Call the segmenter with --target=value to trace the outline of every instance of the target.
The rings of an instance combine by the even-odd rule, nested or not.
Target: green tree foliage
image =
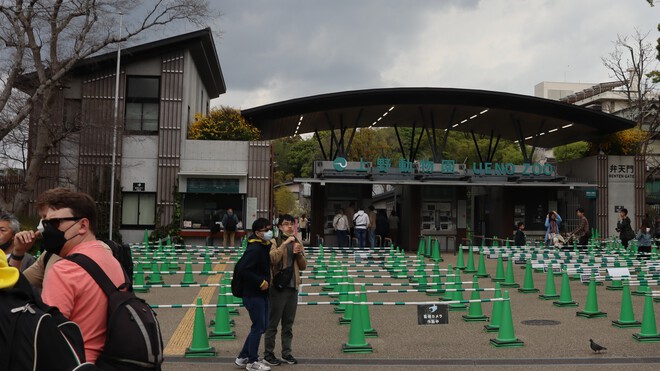
[[[557,161],[560,162],[572,160],[580,158],[587,156],[590,152],[590,143],[581,141],[572,143],[565,145],[556,147],[552,150]]]
[[[257,140],[261,137],[259,130],[247,122],[243,117],[238,109],[225,106],[211,109],[208,115],[196,114],[194,122],[190,126],[188,132],[188,139],[203,140],[222,140],[245,141]]]
[[[296,200],[294,194],[286,187],[279,187],[275,192],[274,199],[275,197],[275,206],[279,214],[291,214],[296,207]]]

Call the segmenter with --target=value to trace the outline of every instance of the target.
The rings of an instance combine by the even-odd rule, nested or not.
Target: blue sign
[[[333,162],[333,166],[335,170],[339,172],[343,172],[346,169],[347,165],[347,161],[345,158],[341,157],[337,157]]]

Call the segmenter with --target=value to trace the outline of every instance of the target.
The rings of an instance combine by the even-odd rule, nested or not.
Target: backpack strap
[[[106,296],[110,297],[110,295],[118,290],[118,289],[106,274],[94,260],[85,255],[81,254],[73,254],[65,258],[77,264],[87,271],[90,275],[104,292]]]

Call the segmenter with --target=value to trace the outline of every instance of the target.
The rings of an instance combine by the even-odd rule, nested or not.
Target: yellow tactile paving
[[[186,348],[190,346],[192,338],[195,312],[195,308],[190,308],[184,316],[164,349],[164,356],[180,356],[184,355]],[[203,287],[195,297],[193,304],[197,297],[201,297],[203,304],[209,304],[214,297],[215,287]],[[220,283],[222,276],[223,275],[217,274],[209,277],[206,282],[207,284],[212,283]],[[212,269],[215,271],[221,271],[225,269],[225,264],[218,264]]]

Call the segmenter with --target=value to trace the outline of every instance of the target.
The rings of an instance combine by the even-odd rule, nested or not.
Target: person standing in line
[[[368,234],[369,244],[371,248],[375,248],[376,244],[376,223],[377,215],[375,211],[374,205],[370,205],[368,208],[368,213],[369,221],[368,230],[367,228]]]
[[[514,238],[514,242],[515,246],[526,246],[526,237],[524,232],[525,226],[524,222],[518,222],[517,225],[517,229]]]
[[[288,364],[298,364],[297,360],[292,354],[293,326],[296,314],[298,301],[298,290],[300,278],[300,270],[306,270],[307,264],[302,244],[295,236],[295,226],[294,219],[291,215],[285,214],[280,217],[280,223],[279,227],[281,234],[276,243],[270,247],[270,258],[272,277],[269,293],[269,318],[264,340],[265,348],[263,361],[269,365],[280,365],[282,361]],[[278,359],[274,353],[277,331],[281,321],[281,348],[282,360]]]
[[[15,236],[20,230],[20,224],[17,218],[11,214],[3,212],[0,215],[0,249],[2,249],[7,257],[7,263],[11,266],[18,268],[21,273],[32,265],[36,260],[30,253],[13,248],[16,244],[14,241]]]
[[[398,237],[399,223],[399,218],[397,215],[396,210],[393,209],[388,219],[390,237],[394,246],[397,246]]]
[[[356,237],[355,233],[354,222],[353,223],[355,212],[355,202],[351,201],[345,211],[345,214],[349,222],[348,231],[350,238]]]
[[[627,248],[629,244],[629,241],[635,238],[635,234],[631,226],[631,221],[627,214],[628,214],[628,210],[625,208],[621,208],[619,215],[619,221],[617,222],[616,231],[619,232],[620,238],[622,245]]]
[[[370,223],[369,216],[364,212],[362,207],[358,207],[358,211],[355,214],[353,218],[353,223],[355,227],[355,232],[358,242],[358,248],[366,248],[366,241],[367,229]]]
[[[556,246],[560,241],[564,242],[560,234],[560,226],[562,219],[560,215],[556,211],[552,210],[547,214],[545,222],[546,232],[545,237],[545,241],[547,246]]]
[[[237,216],[233,213],[233,209],[228,207],[227,211],[222,220],[222,224],[224,229],[223,238],[223,247],[229,247],[227,246],[235,247],[235,233],[237,229],[238,224],[238,220]],[[228,245],[228,237],[229,239],[230,245]]]
[[[652,250],[652,241],[651,230],[648,226],[646,222],[643,222],[641,228],[637,234],[636,238],[638,242],[638,249],[637,253],[638,257],[643,258],[648,258]]]
[[[584,216],[585,212],[583,208],[576,209],[576,214],[579,220],[579,224],[577,228],[572,232],[572,235],[578,238],[578,244],[580,248],[584,248],[588,245],[589,239],[591,236],[589,225],[589,223],[585,215]]]
[[[243,255],[235,268],[235,279],[239,279],[243,294],[242,300],[252,322],[250,331],[238,356],[235,360],[235,366],[244,367],[249,370],[269,371],[270,367],[258,360],[258,355],[261,338],[268,325],[269,302],[268,295],[271,280],[270,263],[270,249],[274,244],[272,226],[270,220],[263,218],[258,218],[253,222],[252,227],[253,234],[248,239],[248,245]]]
[[[389,224],[387,215],[385,210],[381,209],[376,212],[376,235],[380,236],[381,240],[380,241],[380,245],[383,246],[386,238],[388,237],[390,233],[389,228]]]
[[[308,225],[308,220],[306,216],[306,213],[303,213],[300,218],[298,227],[299,227],[302,237],[303,242],[307,241]]]
[[[344,210],[340,208],[337,213],[333,219],[333,227],[336,233],[337,243],[337,247],[345,247],[348,236],[349,228],[349,223],[348,219],[346,215],[344,215]]]
[[[64,258],[76,254],[82,254],[93,260],[108,277],[117,288],[125,282],[125,274],[120,263],[113,257],[112,252],[105,248],[104,244],[96,239],[97,210],[95,201],[88,194],[77,192],[68,192],[53,196],[49,201],[49,207],[46,218],[42,220],[44,227],[42,235],[45,249]],[[52,266],[47,278],[43,283],[42,299],[44,303],[58,308],[65,317],[78,324],[83,335],[86,361],[94,364],[105,347],[107,330],[108,298],[101,288],[83,267],[72,261],[61,259]]]

